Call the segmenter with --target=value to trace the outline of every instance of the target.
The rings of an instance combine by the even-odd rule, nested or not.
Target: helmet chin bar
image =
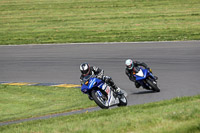
[[[130,65],[126,67],[130,70],[133,69],[133,65],[134,67],[133,63]]]

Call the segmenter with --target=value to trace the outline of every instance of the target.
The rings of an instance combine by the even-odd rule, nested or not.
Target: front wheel
[[[99,95],[97,90],[92,90],[91,94],[95,102],[100,108],[104,109],[108,109],[109,108],[106,96],[103,96],[105,95],[101,93],[102,96]]]
[[[160,92],[160,89],[158,88],[156,83],[153,83],[156,81],[152,81],[148,79],[146,79],[146,82],[149,84],[153,91]]]

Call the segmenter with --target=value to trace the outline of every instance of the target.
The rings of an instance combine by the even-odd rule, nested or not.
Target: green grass
[[[89,107],[94,106],[96,106],[94,102],[92,102],[88,99],[87,95],[82,94],[82,93],[79,88],[66,88],[58,87],[36,86],[18,86],[0,85],[0,122],[13,120],[26,118],[39,116],[56,113],[61,112],[65,112],[80,109]]]
[[[142,41],[154,41],[177,40],[200,40],[200,1],[198,0],[55,0],[0,0],[0,45],[13,44],[32,44],[55,43],[98,42],[119,42]]]
[[[32,121],[9,125],[0,127],[0,131],[3,133],[14,133],[12,132],[21,133],[32,132],[49,133],[53,132],[54,133],[64,132],[69,133],[73,132],[82,133],[136,133],[150,133],[154,132],[159,133],[200,133],[200,95],[196,96],[190,97],[177,98],[170,100],[146,104],[142,105],[130,106],[99,111],[75,115],[68,116],[64,116],[50,119]]]

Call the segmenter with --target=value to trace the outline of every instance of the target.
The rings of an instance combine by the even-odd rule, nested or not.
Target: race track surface
[[[152,42],[130,43],[101,43],[79,44],[67,44],[45,45],[32,45],[10,46],[0,46],[0,82],[28,82],[51,83],[60,83],[79,84],[79,75],[80,77],[79,65],[84,62],[88,62],[89,64],[97,66],[105,70],[105,75],[111,76],[116,84],[121,88],[127,91],[128,95],[128,105],[140,104],[174,98],[175,97],[190,96],[200,94],[200,41],[186,41],[182,42]],[[158,82],[161,93],[155,93],[142,89],[136,89],[134,85],[125,74],[125,67],[124,63],[127,58],[130,58],[147,63],[152,68],[154,75],[158,76]]]

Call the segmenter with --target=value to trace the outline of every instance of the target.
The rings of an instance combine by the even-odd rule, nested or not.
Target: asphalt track
[[[111,43],[68,44],[59,44],[53,45],[49,44],[43,45],[31,45],[9,46],[0,46],[0,82],[28,82],[51,83],[60,83],[79,84],[79,75],[80,77],[79,65],[84,62],[88,62],[89,64],[97,66],[105,70],[105,75],[111,76],[117,85],[128,92],[128,105],[140,104],[157,101],[174,98],[175,97],[190,96],[200,94],[200,41],[186,41],[176,42],[171,42],[157,42]],[[127,58],[130,58],[147,63],[152,69],[154,74],[158,76],[158,85],[162,92],[156,93],[142,89],[136,89],[133,83],[125,76],[125,67],[124,63]],[[90,110],[96,110],[95,108]],[[77,112],[73,112],[72,114]]]

